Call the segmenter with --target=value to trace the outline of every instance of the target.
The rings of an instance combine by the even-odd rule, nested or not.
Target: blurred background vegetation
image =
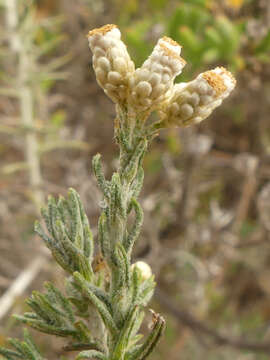
[[[152,359],[246,359],[269,359],[270,343],[270,133],[270,0],[59,0],[0,0],[0,253],[0,304],[14,282],[38,258],[47,254],[33,232],[33,222],[39,215],[39,206],[49,194],[65,194],[68,187],[74,187],[81,196],[95,231],[101,198],[90,170],[91,157],[99,151],[107,164],[106,172],[109,177],[116,165],[117,147],[112,141],[114,112],[113,105],[97,85],[91,67],[91,56],[85,36],[89,30],[107,23],[117,23],[134,61],[139,66],[150,53],[158,38],[166,34],[183,45],[182,55],[188,64],[177,81],[188,81],[201,72],[219,65],[227,67],[236,75],[238,85],[232,96],[206,121],[197,127],[164,131],[154,143],[145,161],[145,186],[141,198],[145,213],[144,231],[136,249],[136,256],[149,262],[156,275],[158,289],[151,306],[164,314],[167,320],[166,333]],[[42,266],[36,268],[32,280],[12,302],[12,312],[20,313],[27,309],[23,299],[34,289],[42,289],[43,280],[51,280],[61,288],[64,275],[49,258]],[[34,334],[39,345],[49,359],[73,358],[63,352],[61,340]],[[0,344],[5,343],[7,336],[19,336],[21,329],[10,317],[10,310],[1,313],[0,326]]]

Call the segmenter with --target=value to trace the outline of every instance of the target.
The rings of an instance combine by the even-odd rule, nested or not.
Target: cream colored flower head
[[[152,276],[152,272],[151,268],[146,262],[142,261],[137,261],[136,263],[132,264],[131,268],[134,269],[135,266],[139,272],[142,279],[144,281],[148,279]]]
[[[97,29],[90,31],[88,35],[89,45],[93,53],[93,65],[98,83],[109,97],[116,103],[127,105],[135,113],[147,114],[154,110],[158,110],[161,118],[160,126],[185,126],[200,122],[209,116],[215,108],[219,106],[235,87],[236,82],[232,74],[222,67],[202,73],[193,81],[174,85],[175,77],[180,74],[186,62],[180,56],[181,46],[170,38],[164,37],[159,40],[152,53],[140,68],[136,69],[128,53],[126,46],[121,40],[121,34],[116,25],[109,24]]]
[[[224,68],[218,67],[213,70],[208,71],[201,74],[193,81],[174,85],[172,96],[160,112],[164,123],[168,126],[185,126],[200,122],[209,116],[215,108],[219,106],[225,98],[229,95],[236,85],[236,81],[231,73]]]
[[[88,36],[89,46],[93,53],[93,65],[96,75],[97,81],[104,90],[107,95],[115,102],[122,102],[127,99],[129,78],[131,77],[134,72],[135,66],[128,53],[126,46],[122,41],[120,31],[116,25],[109,24],[100,28],[89,31]]]
[[[181,47],[178,43],[167,37],[164,37],[159,40],[152,53],[142,66],[136,70],[130,82],[131,102],[135,108],[138,108],[143,111],[146,110],[153,109],[160,106],[170,95],[175,77],[180,74],[186,62],[180,57]]]

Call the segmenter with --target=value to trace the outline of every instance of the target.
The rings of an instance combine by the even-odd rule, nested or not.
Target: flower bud
[[[180,74],[186,62],[180,57],[181,48],[179,44],[167,37],[163,37],[158,42],[149,58],[144,62],[141,68],[136,69],[130,83],[131,92],[130,96],[132,105],[142,111],[156,108],[158,106],[168,97],[173,86],[173,82],[176,76]]]
[[[93,53],[93,65],[96,75],[97,81],[104,90],[107,95],[115,102],[122,102],[127,99],[129,78],[132,76],[135,68],[134,64],[129,55],[125,44],[122,42],[120,30],[114,25],[109,24],[100,28],[89,31],[88,36],[89,46]]]
[[[222,102],[231,92],[235,88],[236,81],[231,73],[224,68],[218,67],[219,68],[202,73],[194,80],[188,83],[175,84],[173,94],[166,104],[165,103],[160,113],[162,119],[166,126],[187,126],[195,123],[199,123],[211,114],[215,108],[219,106]]]
[[[152,272],[151,268],[146,262],[142,261],[137,261],[136,263],[132,264],[131,268],[134,269],[135,266],[138,270],[140,274],[143,281],[144,281],[148,279],[152,276]]]

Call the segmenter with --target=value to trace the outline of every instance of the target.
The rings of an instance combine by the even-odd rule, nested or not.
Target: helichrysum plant
[[[115,138],[120,150],[118,170],[113,174],[111,180],[107,180],[103,173],[100,153],[93,158],[93,170],[103,196],[99,221],[97,241],[99,250],[95,250],[93,237],[88,220],[79,196],[75,190],[71,189],[67,197],[49,198],[47,207],[42,209],[42,214],[47,230],[37,221],[35,229],[50,250],[55,260],[67,273],[65,294],[61,293],[52,283],[45,284],[45,293],[35,291],[27,301],[31,311],[15,318],[39,331],[68,339],[64,351],[77,351],[76,359],[129,360],[142,360],[148,358],[158,342],[165,326],[165,322],[162,316],[152,311],[153,317],[148,336],[144,336],[139,333],[144,314],[144,309],[153,295],[155,284],[150,266],[142,261],[131,264],[133,247],[139,236],[143,221],[143,211],[138,201],[144,178],[143,159],[149,144],[161,128],[174,127],[182,127],[201,122],[228,96],[235,86],[235,79],[225,68],[217,68],[199,75],[196,79],[188,83],[174,84],[175,77],[180,74],[186,62],[180,57],[181,46],[166,36],[159,40],[152,53],[140,68],[136,69],[121,38],[121,34],[116,25],[107,25],[90,31],[88,35],[89,44],[93,54],[93,66],[99,84],[116,105]],[[0,353],[5,359],[13,360],[17,359],[44,360],[26,331],[24,341],[10,340],[13,349],[1,348]],[[150,114],[155,111],[159,116],[154,120],[148,120]]]

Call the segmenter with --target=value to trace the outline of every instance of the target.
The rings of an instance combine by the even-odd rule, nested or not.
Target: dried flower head
[[[180,74],[186,62],[180,56],[181,46],[169,37],[162,37],[155,46],[152,53],[140,68],[136,69],[128,53],[126,46],[121,40],[121,34],[116,25],[109,24],[100,28],[90,31],[88,35],[89,44],[93,54],[93,65],[98,82],[108,96],[115,102],[119,104],[124,104],[135,113],[141,113],[144,117],[154,110],[158,109],[161,117],[161,126],[185,126],[200,122],[209,116],[215,108],[219,106],[235,87],[236,82],[231,73],[221,67],[202,73],[194,81],[174,85],[175,77]]]
[[[132,76],[135,68],[134,64],[129,55],[125,44],[121,40],[121,33],[116,25],[109,24],[100,28],[89,31],[88,36],[89,46],[93,53],[93,65],[96,75],[97,81],[104,90],[107,95],[115,102],[122,102],[127,99],[129,78]]]
[[[180,57],[181,47],[178,43],[167,37],[163,37],[158,42],[149,58],[144,62],[141,68],[136,69],[130,84],[131,90],[131,101],[133,105],[142,110],[152,109],[161,104],[168,97],[173,86],[173,82],[176,76],[180,74],[186,62]]]
[[[161,116],[164,123],[168,126],[185,126],[200,122],[209,116],[215,108],[219,106],[222,102],[231,92],[234,89],[236,82],[232,74],[224,68],[218,66],[216,69],[205,72],[201,74],[193,81],[187,83],[175,84],[173,94],[169,100],[164,106],[161,111]]]

